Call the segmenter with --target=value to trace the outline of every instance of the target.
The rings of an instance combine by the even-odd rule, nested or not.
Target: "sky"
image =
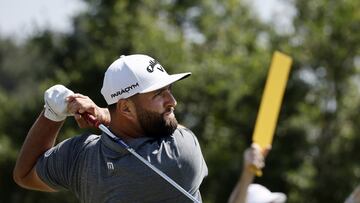
[[[0,0],[0,36],[12,36],[18,38],[22,38],[32,34],[34,31],[45,28],[45,27],[55,31],[65,32],[71,30],[71,17],[76,15],[79,12],[86,9],[85,4],[79,0],[29,0],[31,1],[23,0]]]
[[[0,0],[0,36],[13,37],[17,39],[24,39],[38,30],[41,30],[45,28],[49,28],[54,31],[63,32],[71,31],[71,18],[80,12],[86,9],[86,5],[80,0],[35,0],[31,1],[17,0]],[[291,10],[287,9],[282,0],[248,0],[259,15],[262,20],[267,21],[278,18],[283,19],[281,23],[284,24],[288,18],[279,17],[279,15],[283,16],[285,15],[292,16]]]

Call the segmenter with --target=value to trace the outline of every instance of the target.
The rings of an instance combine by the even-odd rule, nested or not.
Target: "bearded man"
[[[123,202],[191,202],[188,198],[138,160],[109,136],[103,135],[85,134],[67,139],[54,146],[58,134],[67,116],[74,115],[80,127],[85,127],[90,125],[84,118],[85,113],[91,115],[107,126],[111,132],[137,152],[138,154],[171,178],[200,202],[202,201],[199,187],[208,172],[197,138],[190,130],[178,124],[174,112],[177,103],[171,91],[171,85],[178,80],[188,77],[191,73],[168,75],[164,68],[155,60],[147,55],[136,54],[121,57],[112,63],[106,71],[101,92],[108,105],[108,108],[100,108],[86,96],[74,93],[63,86],[56,85],[48,89],[45,93],[45,104],[44,109],[29,131],[18,157],[14,171],[14,181],[24,188],[49,192],[53,192],[64,189],[73,192],[81,202],[112,202],[116,203]]]

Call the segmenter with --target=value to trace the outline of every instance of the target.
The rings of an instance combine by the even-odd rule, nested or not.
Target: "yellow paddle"
[[[289,73],[291,66],[292,62],[292,58],[280,52],[275,51],[272,60],[266,83],[261,102],[255,126],[254,133],[252,139],[253,143],[258,144],[263,150],[267,148],[271,147],[274,133],[278,117],[280,110],[282,100],[287,82]],[[262,176],[262,171],[254,166],[252,168],[257,176]]]

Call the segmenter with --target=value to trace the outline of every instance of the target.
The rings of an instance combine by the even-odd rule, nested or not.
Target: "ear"
[[[128,119],[132,119],[136,118],[136,111],[134,103],[131,100],[127,99],[122,99],[117,102],[117,110],[119,114],[128,118]]]

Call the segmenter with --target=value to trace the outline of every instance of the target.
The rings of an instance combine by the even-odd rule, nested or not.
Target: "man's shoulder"
[[[188,128],[182,125],[178,125],[177,129],[173,134],[174,138],[179,142],[183,143],[187,143],[193,145],[193,144],[198,145],[198,141],[194,133]]]
[[[100,135],[93,134],[89,133],[85,133],[81,134],[72,138],[70,138],[64,141],[70,142],[73,147],[76,148],[87,148],[96,145],[96,144],[99,140],[100,139]]]
[[[188,128],[182,125],[178,124],[177,129],[175,132],[178,132],[183,135],[185,134],[185,135],[187,134],[195,136],[193,132]]]
[[[80,138],[81,136],[84,141],[84,145],[85,144],[93,143],[99,141],[100,137],[100,135],[93,134],[89,133],[85,133],[80,136]]]

